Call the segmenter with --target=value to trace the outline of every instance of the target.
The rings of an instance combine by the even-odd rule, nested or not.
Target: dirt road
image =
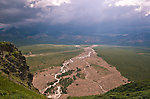
[[[90,46],[92,47],[88,47],[84,48],[84,52],[79,55],[78,56],[64,62],[62,67],[57,67],[52,69],[48,69],[45,71],[34,75],[33,84],[43,95],[45,91],[49,89],[53,86],[54,89],[52,93],[46,93],[47,97],[50,98],[56,99],[61,98],[65,98],[68,96],[84,96],[101,94],[105,93],[110,90],[124,84],[128,83],[128,79],[124,78],[126,77],[121,76],[120,72],[116,70],[116,68],[110,65],[105,61],[101,58],[97,56],[97,54],[92,48],[96,46]],[[68,86],[67,87],[67,94],[63,94],[62,89],[60,88],[64,87],[60,84],[60,80],[62,80],[69,77],[73,79],[73,77],[77,78]],[[70,70],[74,71],[73,72],[72,74],[63,76],[59,78],[56,76],[61,75],[69,71]],[[52,82],[55,81],[52,85],[47,85],[48,82]]]

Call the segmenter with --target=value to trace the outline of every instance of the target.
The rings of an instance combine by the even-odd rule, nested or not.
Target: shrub
[[[75,75],[80,78],[80,74],[78,73]]]

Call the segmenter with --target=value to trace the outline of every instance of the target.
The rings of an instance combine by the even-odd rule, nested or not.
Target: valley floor
[[[58,94],[59,93],[60,95],[60,97],[51,97],[54,98],[66,98],[69,96],[81,96],[96,95],[106,93],[106,92],[119,86],[124,84],[129,83],[127,78],[123,77],[120,73],[115,67],[110,65],[100,57],[98,57],[96,52],[92,48],[96,46],[90,46],[92,47],[88,47],[84,48],[84,52],[77,56],[69,60],[65,61],[62,67],[53,67],[46,69],[42,72],[36,73],[34,76],[33,80],[33,84],[40,92],[45,94],[48,96],[53,96]],[[59,92],[55,92],[58,91],[58,86],[61,88]],[[43,92],[43,90],[45,91],[45,89],[49,92]],[[49,83],[54,83],[50,85]],[[65,92],[62,91],[65,89]],[[70,79],[69,81],[66,79]],[[52,85],[56,85],[52,87]],[[48,89],[49,86],[49,91]]]

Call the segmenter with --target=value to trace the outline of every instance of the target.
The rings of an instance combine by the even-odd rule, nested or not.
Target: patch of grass
[[[93,66],[94,68],[97,72],[97,73],[101,75],[102,74],[108,74],[109,73],[108,69],[96,64],[91,64],[92,68]]]
[[[72,45],[61,45],[45,44],[36,44],[38,45],[22,46],[18,48],[21,50],[22,50],[23,54],[27,55],[28,54],[35,54],[38,56],[30,57],[25,58],[27,59],[27,63],[30,67],[30,71],[33,73],[39,71],[41,71],[43,69],[54,66],[61,66],[64,61],[76,56],[82,52],[83,52],[83,49],[75,47]],[[39,55],[42,54],[44,55]]]
[[[22,86],[11,81],[7,78],[1,74],[0,75],[0,99],[45,99],[47,98],[33,91]]]
[[[27,53],[32,52],[32,54],[36,54],[47,53],[62,52],[67,51],[81,49],[76,47],[75,47],[72,45],[60,45],[46,44],[37,44],[37,45],[23,46],[19,47],[19,50],[21,50],[23,54],[29,54]]]
[[[108,71],[107,68],[105,68],[99,65],[95,64],[91,64],[91,66],[92,66],[96,69],[101,69],[105,71]]]
[[[79,45],[82,47],[90,47],[92,45]]]
[[[81,79],[85,79],[86,74],[84,73],[80,73],[80,77]]]
[[[34,72],[39,71],[46,68],[54,66],[61,66],[64,61],[76,56],[82,52],[84,50],[76,50],[78,51],[70,52],[57,53],[44,56],[29,57],[27,59],[27,63],[30,67],[30,71],[34,73]]]
[[[106,46],[102,46],[100,47],[96,47],[95,50],[98,54],[98,56],[102,57],[105,60],[110,64],[114,66],[120,71],[122,75],[126,77],[130,80],[143,80],[150,79],[150,49],[148,48],[129,47],[122,47]],[[139,53],[145,53],[143,54],[137,54]]]

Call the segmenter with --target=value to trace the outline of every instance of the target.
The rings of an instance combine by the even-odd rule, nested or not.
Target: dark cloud
[[[0,5],[0,23],[3,24],[8,24],[13,26],[14,25],[15,25],[27,22],[26,20],[29,19],[35,19],[37,16],[38,11],[39,11],[38,9],[34,9],[27,7],[25,7],[25,1],[23,0],[1,0],[0,3],[1,7]]]
[[[145,8],[147,12],[148,11],[148,7],[143,8],[144,10],[139,11],[135,11],[136,8],[139,8],[139,5],[135,6],[125,6],[127,5],[121,6],[109,6],[109,3],[110,4],[112,0],[109,0],[110,2],[106,3],[106,0],[71,0],[71,3],[64,3],[60,2],[60,5],[55,6],[57,5],[51,1],[55,1],[56,0],[51,0],[50,5],[45,4],[50,1],[46,0],[45,1],[45,2],[40,3],[33,7],[32,6],[26,4],[32,4],[28,1],[32,1],[30,0],[1,0],[0,3],[0,21],[1,27],[12,26],[18,26],[25,25],[29,26],[29,24],[34,23],[39,24],[43,23],[48,25],[51,26],[56,26],[56,27],[60,25],[63,27],[64,26],[71,26],[81,30],[85,29],[89,29],[95,33],[102,33],[115,32],[119,33],[122,32],[141,31],[144,29],[148,31],[149,31],[150,21],[150,17],[145,17]],[[70,0],[64,0],[64,1],[68,2]],[[32,0],[35,1],[37,0]],[[117,0],[120,1],[122,0]],[[86,27],[88,28],[83,28]]]

